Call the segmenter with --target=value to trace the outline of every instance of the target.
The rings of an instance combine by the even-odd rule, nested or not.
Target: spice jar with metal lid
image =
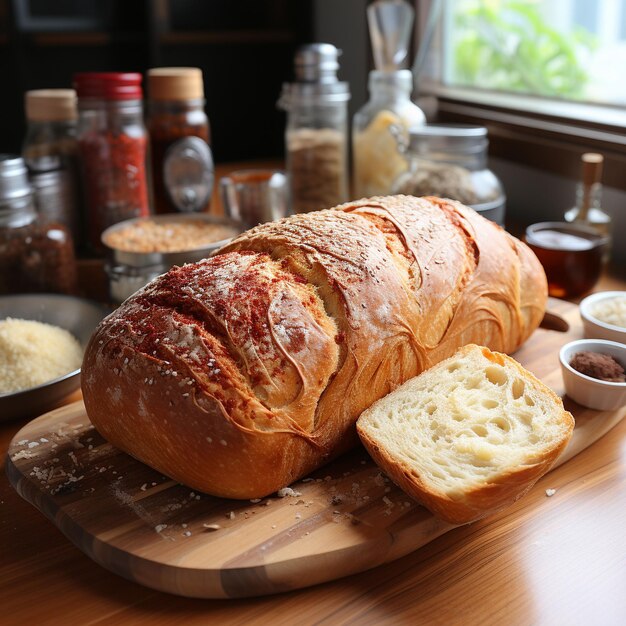
[[[72,238],[66,225],[55,223],[43,223],[38,219],[33,200],[33,192],[28,180],[28,173],[23,158],[11,155],[0,155],[0,293],[56,292],[70,294],[76,292],[76,266]]]
[[[79,183],[76,132],[77,120],[76,93],[73,89],[45,89],[25,92],[25,108],[27,123],[27,132],[22,149],[22,155],[29,171],[29,178],[34,190],[36,207],[41,216],[46,216],[51,221],[64,224],[72,233],[75,243],[78,239],[79,227],[78,219]]]
[[[417,196],[433,195],[458,201],[474,209],[485,217],[499,224],[504,225],[506,199],[503,188],[498,178],[487,166],[487,152],[488,146],[487,131],[486,127],[455,124],[430,124],[411,128],[407,133],[401,128],[393,126],[389,129],[397,138],[400,152],[408,157],[409,169],[398,177],[392,187],[392,192]]]
[[[214,183],[214,168],[210,142],[210,124],[204,108],[205,104],[202,72],[199,68],[185,67],[165,67],[148,70],[148,106],[147,125],[150,137],[150,144],[155,213],[160,214],[175,212],[208,212]]]
[[[330,44],[317,43],[303,46],[298,49],[295,56],[295,82],[284,84],[278,105],[287,112],[286,138],[287,166],[290,179],[292,208],[294,212],[300,213],[329,208],[346,201],[348,197],[347,144],[348,128],[347,119],[348,115],[347,106],[350,96],[348,84],[337,79],[339,49]]]
[[[108,226],[133,217],[147,216],[150,211],[146,167],[148,136],[143,120],[141,73],[80,73],[73,78],[78,97],[78,143],[81,160],[86,209],[87,239],[92,250],[98,253],[104,252],[99,236]]]

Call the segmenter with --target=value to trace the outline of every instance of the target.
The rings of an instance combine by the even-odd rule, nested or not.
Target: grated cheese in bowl
[[[0,394],[16,392],[43,384],[80,368],[84,351],[77,339],[68,331],[53,325],[35,321],[11,318],[0,320]]]
[[[626,328],[626,296],[619,297],[607,298],[599,301],[591,308],[590,312],[594,317],[602,322],[616,326]]]

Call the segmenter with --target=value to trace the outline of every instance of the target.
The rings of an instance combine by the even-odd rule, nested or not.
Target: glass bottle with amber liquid
[[[582,180],[577,184],[576,199],[576,205],[567,211],[564,217],[567,222],[582,224],[592,227],[608,239],[603,252],[603,259],[604,263],[608,262],[611,244],[611,217],[601,208],[602,190],[601,177],[602,179],[603,155],[596,153],[586,153],[581,156],[582,168]]]

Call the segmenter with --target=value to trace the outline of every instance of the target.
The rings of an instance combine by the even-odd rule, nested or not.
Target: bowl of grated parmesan
[[[606,291],[593,294],[583,299],[579,306],[580,313],[583,323],[585,338],[594,339],[602,339],[626,344],[626,291]]]
[[[48,294],[25,294],[0,297],[0,421],[41,414],[78,388],[80,384],[80,371],[84,349],[95,328],[107,312],[104,307],[86,300],[69,296]]]

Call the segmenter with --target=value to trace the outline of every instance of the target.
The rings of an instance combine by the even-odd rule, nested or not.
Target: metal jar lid
[[[451,152],[463,154],[470,154],[483,152],[488,148],[487,127],[459,124],[429,124],[409,128],[408,148],[410,151],[418,154],[432,151]]]
[[[5,202],[30,196],[32,192],[28,177],[28,171],[23,159],[19,156],[8,154],[0,154],[0,202]]]
[[[33,194],[28,178],[28,171],[22,158],[15,155],[5,154],[0,154],[0,226],[20,227],[30,223],[36,218],[36,214],[33,202]]]
[[[321,43],[314,43],[299,47],[294,58],[294,69],[296,82],[283,84],[281,96],[278,103],[279,107],[288,110],[294,105],[301,104],[316,104],[339,103],[347,102],[350,98],[349,86],[347,82],[339,81],[337,75],[339,67],[338,58],[342,51],[331,44]]]

